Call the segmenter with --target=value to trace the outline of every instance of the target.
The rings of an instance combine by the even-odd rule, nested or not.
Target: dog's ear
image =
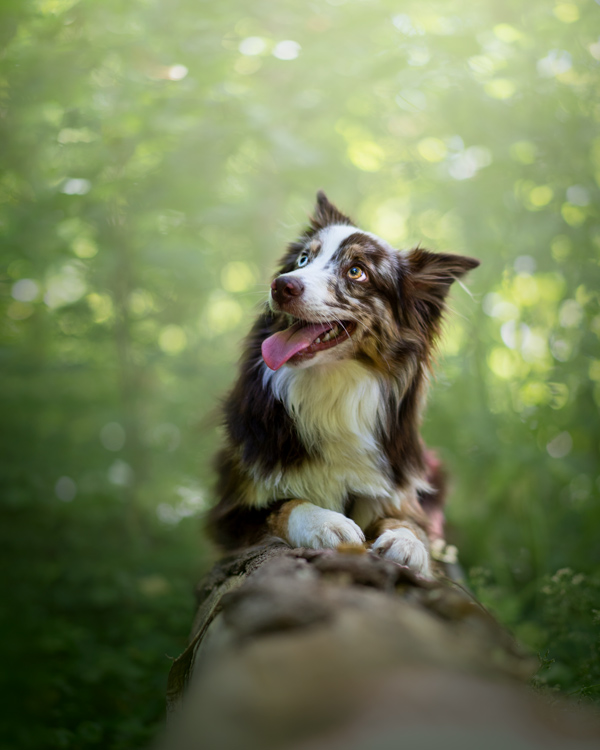
[[[353,223],[349,217],[341,213],[328,199],[323,191],[319,190],[316,197],[316,203],[313,215],[311,218],[311,225],[316,230],[321,229],[327,226],[338,224],[352,225]]]
[[[434,253],[420,248],[416,248],[408,253],[407,258],[409,270],[409,283],[414,296],[426,303],[435,312],[441,314],[445,299],[453,282],[480,265],[480,261],[473,258],[458,255]]]

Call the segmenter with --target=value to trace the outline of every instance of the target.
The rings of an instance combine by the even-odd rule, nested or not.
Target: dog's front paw
[[[373,551],[385,558],[409,567],[423,576],[430,576],[429,563],[429,555],[426,545],[408,528],[402,527],[397,529],[387,530],[379,536],[372,546]]]
[[[304,502],[293,509],[289,516],[287,538],[293,546],[317,549],[326,548],[335,548],[342,544],[362,545],[365,540],[364,534],[358,525],[341,513],[321,508],[309,502]]]

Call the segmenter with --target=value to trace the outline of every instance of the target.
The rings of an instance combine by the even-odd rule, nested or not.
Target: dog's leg
[[[409,519],[402,520],[394,518],[385,518],[374,523],[369,530],[376,539],[372,546],[373,551],[385,558],[408,566],[418,573],[426,577],[430,576],[430,560],[427,535],[419,524]]]
[[[325,509],[303,500],[291,500],[286,502],[269,516],[268,521],[269,528],[272,533],[286,540],[294,547],[306,547],[315,549],[328,548],[335,548],[342,544],[364,545],[365,539],[363,532],[356,523],[341,513]]]

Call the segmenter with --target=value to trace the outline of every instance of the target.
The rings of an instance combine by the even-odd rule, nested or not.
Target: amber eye
[[[359,266],[355,265],[350,268],[347,273],[347,276],[351,279],[355,281],[363,281],[367,280],[367,276],[363,269]]]

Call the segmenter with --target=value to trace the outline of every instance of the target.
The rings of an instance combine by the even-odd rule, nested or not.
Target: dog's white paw
[[[385,558],[407,566],[423,576],[430,576],[429,555],[426,545],[416,537],[414,533],[407,528],[403,527],[391,530],[387,530],[379,536],[372,546],[373,551]]]
[[[316,549],[327,548],[335,548],[342,544],[351,544],[362,545],[365,540],[363,532],[356,523],[342,514],[337,512],[321,508],[309,502],[305,502],[293,509],[289,517],[287,538],[292,546],[305,547]]]

